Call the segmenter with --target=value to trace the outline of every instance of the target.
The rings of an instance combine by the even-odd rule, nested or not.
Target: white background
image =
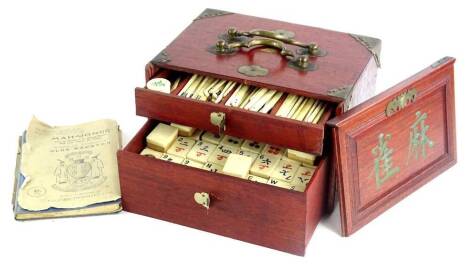
[[[355,264],[399,264],[404,262],[446,264],[470,264],[469,226],[470,173],[468,112],[469,102],[470,43],[468,39],[469,9],[460,1],[304,1],[239,1],[131,1],[125,4],[118,2],[79,1],[73,3],[42,1],[1,1],[0,6],[0,108],[1,122],[0,153],[0,264],[90,264],[107,263],[154,264],[179,262],[213,264],[219,263],[238,264],[258,263],[269,264]],[[116,215],[23,222],[14,221],[10,203],[17,137],[26,127],[33,114],[52,125],[71,124],[102,118],[116,118],[123,130],[126,143],[146,119],[135,116],[134,88],[144,84],[144,65],[184,29],[206,7],[214,8],[297,23],[378,37],[383,41],[382,59],[383,67],[379,72],[377,91],[383,90],[408,77],[445,55],[456,56],[456,90],[459,163],[349,238],[341,238],[326,219],[320,223],[303,258],[165,222],[124,212]]]

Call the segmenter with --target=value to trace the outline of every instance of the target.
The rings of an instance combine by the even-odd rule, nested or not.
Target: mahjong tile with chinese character
[[[295,172],[294,178],[291,182],[291,184],[296,185],[307,185],[313,175],[314,172],[316,168],[315,167],[313,168],[308,167],[300,166],[296,173]]]
[[[299,162],[286,159],[281,159],[281,160],[275,168],[271,176],[273,178],[279,179],[287,182],[291,182],[296,172],[300,166]]]
[[[186,137],[179,136],[173,144],[168,150],[167,153],[185,158],[193,146],[195,145],[196,141],[190,138]]]
[[[206,163],[211,154],[216,150],[217,146],[213,144],[201,141],[197,141],[196,143],[188,153],[186,157],[191,160],[201,163]]]
[[[223,166],[225,163],[229,155],[233,153],[237,153],[238,150],[239,149],[232,146],[229,146],[219,145],[215,151],[211,154],[208,160],[208,162],[209,162],[221,165]]]
[[[251,174],[263,177],[268,178],[270,177],[275,167],[276,167],[280,160],[280,156],[268,155],[260,155],[255,161],[252,166],[250,170]]]

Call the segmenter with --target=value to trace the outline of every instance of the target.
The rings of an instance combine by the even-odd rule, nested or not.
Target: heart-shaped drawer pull
[[[207,209],[209,209],[210,205],[210,196],[208,193],[204,192],[196,192],[194,195],[194,199],[196,202],[197,203],[201,205]]]
[[[218,127],[219,131],[219,135],[222,135],[224,132],[226,128],[226,124],[225,126],[226,121],[226,117],[225,113],[221,112],[212,112],[210,115],[210,120],[211,124]]]

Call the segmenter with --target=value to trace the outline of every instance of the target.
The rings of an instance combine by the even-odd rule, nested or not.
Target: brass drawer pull
[[[209,51],[215,54],[222,55],[228,55],[237,53],[242,48],[251,48],[256,46],[273,48],[279,50],[282,56],[289,60],[289,66],[296,68],[299,70],[314,70],[315,66],[309,62],[309,57],[316,57],[325,56],[326,52],[319,48],[318,44],[314,43],[303,43],[293,39],[294,33],[282,30],[272,31],[258,29],[247,31],[239,31],[235,28],[229,28],[226,34],[222,35],[221,37],[214,46],[209,47]],[[285,44],[296,46],[300,48],[297,52],[298,56],[292,51],[286,48]]]
[[[219,135],[222,135],[226,128],[225,124],[226,118],[226,117],[225,113],[221,112],[212,112],[210,115],[210,120],[211,124],[218,127],[219,129]]]
[[[207,209],[209,209],[210,205],[210,196],[208,193],[204,192],[196,192],[194,195],[194,199],[197,204],[201,205]]]

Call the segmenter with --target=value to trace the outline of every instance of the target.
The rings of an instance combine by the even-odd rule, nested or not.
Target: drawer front
[[[252,243],[299,255],[303,255],[309,239],[321,217],[323,211],[325,186],[326,166],[322,162],[304,193],[293,191],[207,171],[147,157],[138,154],[145,144],[145,134],[154,127],[154,122],[149,121],[134,138],[123,151],[119,151],[118,156],[121,191],[124,210],[203,230]],[[209,193],[211,201],[208,210],[195,202],[194,195],[197,191]]]
[[[250,183],[227,176],[212,173],[142,156],[136,154],[122,152],[119,156],[120,178],[124,210],[153,217],[226,236],[285,251],[299,254],[303,253],[304,245],[305,217],[305,199],[302,193],[287,190],[283,190],[257,183]],[[211,202],[208,210],[195,202],[194,197],[195,192],[206,192],[210,194]]]
[[[234,136],[246,139],[269,143],[306,152],[318,154],[322,154],[323,150],[324,129],[325,124],[331,113],[331,108],[325,113],[317,125],[285,118],[281,118],[274,115],[255,112],[226,106],[222,104],[217,104],[189,99],[171,94],[167,94],[140,88],[135,89],[136,105],[136,111],[138,115],[168,122],[174,122],[214,132],[218,132],[218,127],[212,124],[210,120],[211,113],[216,112],[223,112],[226,116],[226,128],[225,133]]]

